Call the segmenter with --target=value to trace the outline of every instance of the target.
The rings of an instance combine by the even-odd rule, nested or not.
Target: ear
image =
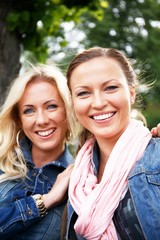
[[[136,94],[135,90],[135,86],[131,86],[130,89],[130,100],[132,106],[135,102]]]

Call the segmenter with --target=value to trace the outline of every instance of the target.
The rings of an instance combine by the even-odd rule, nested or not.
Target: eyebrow
[[[49,100],[43,103],[46,104],[52,102],[60,102],[54,99],[50,99],[52,100]]]
[[[102,86],[106,84],[107,82],[107,84],[113,81],[118,81],[118,79],[108,79],[110,80],[105,80],[102,84]],[[88,88],[88,85],[79,85],[78,87],[77,85],[75,89],[80,88]]]
[[[21,107],[33,107],[35,105],[30,104],[26,104]]]
[[[51,99],[52,100],[48,100],[42,104],[44,104],[44,105],[51,102],[59,102],[57,100]],[[23,106],[27,107],[31,107],[35,105],[33,104],[26,104]]]

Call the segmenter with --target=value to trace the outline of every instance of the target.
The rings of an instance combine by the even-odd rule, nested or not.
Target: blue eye
[[[34,112],[33,109],[26,109],[25,111],[24,109],[24,114],[30,114]]]

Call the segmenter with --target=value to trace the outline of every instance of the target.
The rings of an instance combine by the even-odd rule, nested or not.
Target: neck
[[[97,142],[100,150],[100,158],[102,161],[106,161],[106,163],[108,159],[112,151],[112,150],[114,147],[117,141],[117,139],[113,141],[111,141],[107,139],[96,139]]]
[[[101,140],[103,139],[97,139],[98,147],[99,145],[100,154],[99,165],[98,174],[97,178],[98,176],[98,182],[100,182],[103,175],[104,170],[108,160],[113,148],[114,148],[114,146],[116,142],[117,141],[109,141],[105,139]]]
[[[45,165],[54,161],[57,161],[60,156],[63,152],[65,148],[65,145],[63,144],[64,145],[53,150],[48,151],[47,149],[47,151],[43,150],[38,150],[38,151],[32,147],[32,158],[34,163],[36,167],[40,167],[39,168],[44,166]]]

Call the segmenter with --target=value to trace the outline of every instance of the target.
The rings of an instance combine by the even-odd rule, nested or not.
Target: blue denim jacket
[[[22,239],[29,240],[56,240],[60,239],[60,229],[61,217],[65,203],[62,204],[49,210],[47,215],[41,219],[39,212],[33,199],[31,195],[38,194],[36,193],[43,194],[48,193],[52,187],[56,179],[57,175],[65,169],[69,164],[73,162],[73,158],[69,151],[67,147],[66,147],[64,152],[58,160],[51,163],[47,164],[41,168],[36,168],[33,163],[30,149],[31,143],[27,138],[24,138],[21,143],[22,149],[28,168],[28,177],[23,180],[18,180],[6,181],[0,184],[0,240],[9,240],[14,239],[18,240]]]
[[[132,199],[135,209],[136,214],[142,229],[144,235],[147,240],[160,240],[160,138],[152,138],[148,145],[142,158],[137,163],[130,173],[128,180],[128,183]],[[75,222],[75,213],[69,201],[68,204],[68,216],[67,229],[66,240],[82,240],[86,239],[80,236],[75,236],[72,230],[73,226]],[[93,168],[97,168],[97,163],[98,159],[96,149],[93,152],[93,158],[94,162],[93,164]],[[70,238],[68,237],[70,233]]]

